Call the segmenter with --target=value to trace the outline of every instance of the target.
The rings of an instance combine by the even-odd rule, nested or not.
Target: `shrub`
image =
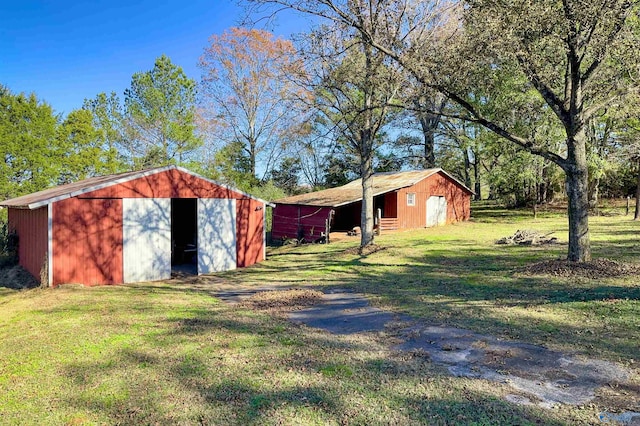
[[[10,230],[7,223],[0,223],[0,267],[12,266],[18,263],[18,236],[14,231]]]

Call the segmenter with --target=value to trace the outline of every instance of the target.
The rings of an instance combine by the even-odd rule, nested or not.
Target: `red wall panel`
[[[460,221],[468,220],[470,216],[470,206],[471,194],[465,189],[442,173],[439,172],[410,187],[399,190],[397,198],[398,208],[398,226],[401,228],[418,228],[426,226],[426,205],[427,199],[431,196],[444,196],[447,201],[447,223],[452,223]],[[415,206],[407,206],[407,193],[416,193],[416,199]]]
[[[251,265],[263,259],[264,250],[263,237],[263,210],[266,206],[262,203],[238,192],[230,190],[201,178],[184,173],[174,169],[129,181],[80,195],[79,198],[85,199],[102,198],[198,198],[224,198],[237,199],[237,244],[238,266],[242,267]]]
[[[115,284],[123,282],[122,255],[123,234],[122,229],[122,201],[106,199],[88,199],[70,198],[53,204],[53,285],[68,283],[81,283],[86,285]]]
[[[276,239],[289,238],[297,238],[300,229],[305,239],[311,241],[320,238],[321,232],[325,232],[326,222],[329,216],[331,209],[330,207],[322,207],[293,205],[277,204],[273,211],[272,234],[272,238]]]
[[[48,268],[44,264],[48,250],[48,209],[46,206],[33,210],[8,208],[8,219],[9,229],[17,233],[19,238],[18,245],[19,264],[35,277],[39,282],[41,267]]]
[[[391,192],[384,195],[384,210],[383,217],[392,218],[396,218],[398,213],[397,207],[398,205],[398,201],[397,192]]]
[[[227,189],[203,179],[175,170],[170,170],[115,185],[56,202],[52,206],[52,258],[53,266],[52,285],[67,283],[82,283],[86,285],[114,284],[123,282],[123,261],[122,198],[232,198],[237,200],[237,254],[239,267],[248,266],[264,259],[264,204],[241,193]],[[43,207],[37,210],[9,209],[9,225],[18,232],[20,240],[19,253],[21,265],[38,279],[48,251],[48,207]]]
[[[80,195],[79,198],[233,198],[238,199],[247,198],[245,195],[222,187],[203,179],[184,173],[179,170],[174,169],[154,174]]]
[[[447,223],[469,220],[470,214],[470,206],[471,196],[470,192],[441,172],[432,175],[413,186],[385,194],[382,201],[384,208],[384,218],[390,218],[397,217],[397,227],[406,229],[426,227],[426,201],[431,196],[444,196],[447,201]],[[299,227],[303,230],[305,238],[311,240],[310,232],[313,227],[315,239],[319,237],[320,233],[324,231],[325,221],[329,217],[330,207],[320,207],[297,205],[277,204],[274,209],[272,235],[274,239],[287,238],[296,238]],[[332,229],[341,230],[347,225],[350,229],[353,223],[359,224],[360,210],[360,202],[336,208],[335,225]],[[416,193],[415,206],[407,206],[407,193]]]
[[[236,201],[237,243],[237,267],[244,267],[252,265],[264,259],[264,236],[263,232],[264,226],[264,204],[252,199],[245,199]]]

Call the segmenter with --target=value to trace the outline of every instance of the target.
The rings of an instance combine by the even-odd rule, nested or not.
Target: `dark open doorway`
[[[171,220],[172,272],[197,275],[197,249],[198,245],[197,236],[197,199],[183,198],[185,199],[171,199]]]

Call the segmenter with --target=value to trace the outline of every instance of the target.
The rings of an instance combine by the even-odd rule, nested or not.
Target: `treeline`
[[[1,163],[0,198],[5,199],[93,176],[171,164],[180,164],[245,190],[262,192],[271,198],[344,184],[360,176],[358,158],[318,111],[312,113],[305,102],[286,106],[305,122],[283,120],[277,124],[285,129],[272,141],[253,143],[256,148],[252,163],[251,143],[238,138],[243,132],[230,130],[222,115],[206,120],[214,114],[196,99],[197,83],[163,55],[150,72],[134,74],[131,87],[124,94],[124,103],[116,93],[101,93],[63,118],[35,94],[12,93],[8,87],[0,87],[0,151],[5,161]],[[442,167],[474,190],[476,199],[495,199],[514,206],[548,202],[565,196],[563,172],[551,162],[516,147],[478,124],[394,106],[383,131],[378,134],[374,162],[374,171],[394,171],[412,168]],[[600,197],[623,197],[635,195],[638,182],[637,140],[640,133],[640,119],[632,114],[637,104],[604,112],[591,122],[588,130],[589,196],[594,205]],[[541,107],[535,130],[543,133],[548,145],[562,146],[564,136],[560,130],[544,123],[546,111]],[[438,109],[447,110],[447,99],[439,99]]]
[[[349,137],[350,126],[358,130],[356,121],[358,102],[364,91],[353,76],[364,73],[359,58],[331,57],[338,44],[352,43],[347,37],[330,41],[334,45],[313,51],[308,46],[319,41],[320,34],[309,33],[307,43],[296,46],[265,31],[235,28],[213,39],[200,61],[203,77],[199,84],[165,56],[158,57],[151,71],[136,73],[122,98],[115,93],[100,93],[63,118],[34,94],[15,94],[7,86],[0,89],[0,149],[5,160],[1,165],[0,196],[4,199],[98,175],[178,163],[218,180],[270,198],[341,185],[361,176],[357,138]],[[372,168],[374,172],[441,166],[474,190],[476,199],[494,199],[516,206],[547,202],[565,196],[563,171],[550,161],[519,148],[479,124],[451,116],[457,105],[444,96],[426,89],[394,69],[377,70],[386,81],[371,104],[387,111],[377,111],[378,129],[373,138]],[[594,205],[599,197],[622,197],[635,194],[639,170],[636,149],[640,126],[635,103],[601,111],[588,124],[589,197]],[[565,136],[537,95],[518,100],[532,109],[526,117],[515,116],[513,125],[526,129],[549,148],[561,152]],[[512,99],[501,106],[505,109],[517,107]]]
[[[94,125],[94,116],[90,111],[81,109],[74,110],[65,117],[55,114],[51,106],[37,98],[35,94],[14,94],[8,88],[0,86],[0,154],[3,160],[0,164],[0,198],[5,199],[40,190],[54,185],[68,183],[92,176],[107,173],[121,169],[116,152],[105,149],[104,141]]]
[[[116,93],[98,95],[62,119],[34,97],[3,92],[2,145],[7,171],[5,197],[99,173],[174,163],[267,198],[338,185],[362,177],[363,203],[362,246],[373,242],[372,173],[410,168],[442,167],[474,189],[477,197],[497,199],[511,205],[541,204],[565,196],[569,206],[569,260],[589,260],[588,210],[603,196],[626,196],[640,190],[640,132],[638,92],[640,53],[635,47],[640,34],[637,3],[612,0],[601,5],[575,1],[545,0],[534,4],[475,1],[445,2],[421,0],[396,0],[389,2],[326,0],[246,0],[247,5],[267,13],[272,4],[313,15],[317,24],[291,42],[263,30],[236,28],[212,36],[199,61],[201,79],[197,83],[164,56],[157,59],[152,70],[135,74],[122,99]],[[3,106],[14,102],[28,105],[29,113]]]

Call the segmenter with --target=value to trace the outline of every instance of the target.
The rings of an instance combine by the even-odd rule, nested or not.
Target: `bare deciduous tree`
[[[569,236],[568,259],[572,261],[588,261],[591,257],[588,217],[589,208],[585,126],[593,115],[630,90],[637,90],[636,81],[640,53],[637,48],[637,35],[629,19],[638,9],[638,1],[606,0],[591,2],[577,0],[509,1],[471,0],[463,2],[412,0],[249,0],[256,4],[278,4],[352,27],[359,33],[364,41],[395,60],[408,70],[421,83],[443,94],[466,110],[465,118],[484,126],[520,147],[553,162],[564,170],[568,198]],[[562,151],[552,151],[509,128],[510,117],[496,117],[468,97],[470,85],[490,90],[520,93],[524,90],[534,90],[554,113],[567,137]],[[384,19],[386,32],[372,33],[367,21],[360,20],[361,10],[375,11],[377,20]],[[517,72],[527,80],[527,85],[509,88],[500,78],[506,68],[508,73]]]
[[[308,60],[311,79],[309,83],[315,90],[315,107],[326,119],[335,132],[336,140],[344,142],[349,152],[359,160],[362,185],[361,233],[361,248],[373,243],[374,237],[373,175],[374,169],[374,156],[380,131],[389,121],[390,104],[400,88],[401,74],[389,61],[386,56],[361,39],[351,28],[336,24],[322,27],[311,35],[304,54]],[[370,11],[360,10],[359,18],[375,34],[382,29],[375,17],[369,16]]]
[[[202,83],[203,107],[209,121],[209,128],[217,139],[226,144],[241,143],[250,163],[251,173],[255,176],[259,167],[266,177],[281,155],[283,144],[295,136],[300,127],[300,115],[296,100],[307,95],[302,88],[291,82],[291,76],[303,73],[293,45],[290,41],[275,37],[271,32],[256,29],[232,28],[223,34],[211,36],[209,45],[200,59],[200,66],[203,72]]]

